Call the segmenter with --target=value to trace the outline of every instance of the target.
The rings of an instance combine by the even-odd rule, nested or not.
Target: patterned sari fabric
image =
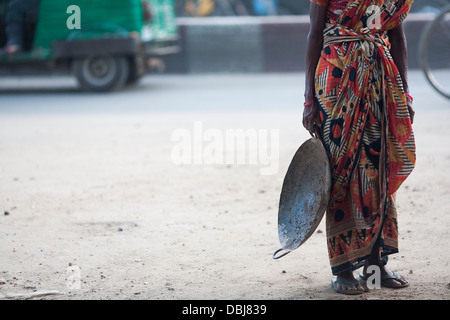
[[[321,117],[320,129],[323,142],[329,156],[332,176],[332,188],[326,218],[328,252],[333,274],[350,269],[354,270],[361,267],[377,243],[382,257],[398,252],[398,235],[397,216],[394,197],[397,190],[414,168],[415,160],[415,142],[400,74],[390,54],[390,45],[387,31],[400,25],[407,15],[413,0],[355,0],[342,2],[347,3],[344,9],[329,13],[324,33],[324,45],[315,74],[315,89]],[[310,0],[316,4],[332,6],[333,0]]]

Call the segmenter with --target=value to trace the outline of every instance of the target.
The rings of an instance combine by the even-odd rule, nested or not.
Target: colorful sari
[[[320,130],[323,142],[329,156],[332,176],[332,188],[326,216],[327,242],[330,262],[333,274],[349,269],[354,270],[361,267],[374,248],[379,248],[381,255],[386,262],[387,255],[398,252],[398,235],[397,214],[395,206],[395,192],[415,167],[415,142],[400,74],[391,56],[389,38],[386,32],[400,25],[407,15],[413,0],[329,0],[311,0],[311,2],[328,7],[327,23],[324,32],[324,45],[315,74],[315,89],[321,117]]]

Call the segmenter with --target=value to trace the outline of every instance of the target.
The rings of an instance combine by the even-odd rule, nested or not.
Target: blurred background
[[[305,44],[309,26],[309,0],[0,0],[0,299],[13,293],[31,295],[42,290],[57,289],[63,298],[100,299],[126,298],[131,299],[259,299],[339,299],[329,287],[330,276],[324,224],[296,256],[276,264],[270,256],[279,246],[277,234],[277,209],[281,186],[290,161],[301,143],[311,136],[300,124],[303,109]],[[402,254],[393,260],[396,269],[415,285],[403,292],[379,292],[381,299],[448,298],[450,225],[450,176],[441,174],[450,166],[450,154],[443,137],[450,136],[449,83],[449,15],[440,13],[450,0],[415,0],[405,26],[409,49],[409,84],[416,112],[414,126],[419,154],[416,168],[399,193],[398,202],[401,213]],[[278,172],[267,176],[260,175],[261,161],[257,164],[176,165],[170,157],[174,146],[173,133],[182,130],[192,135],[192,144],[209,147],[206,130],[213,129],[219,133],[232,128],[259,130],[277,129],[280,139],[268,150],[279,163]],[[66,284],[66,268],[80,266],[81,290],[72,290]],[[197,133],[193,125],[200,121],[205,131]],[[11,34],[20,39],[10,44]]]
[[[304,48],[309,26],[308,13],[310,2],[306,0],[118,0],[74,1],[36,0],[0,0],[0,58],[0,75],[5,76],[47,72],[72,74],[77,78],[80,88],[87,91],[107,91],[136,83],[144,75],[151,73],[172,73],[179,74],[200,73],[295,72],[304,71]],[[450,4],[450,0],[415,0],[405,27],[409,48],[409,68],[419,68],[421,42],[425,29],[446,5]],[[22,42],[20,52],[7,54],[8,30],[19,30]],[[441,39],[441,48],[430,48],[434,52],[448,52],[448,25],[433,32],[434,38]],[[38,8],[34,11],[21,6],[20,2],[38,4]],[[67,10],[73,5],[77,6],[78,11]],[[433,56],[431,60],[435,61],[440,57]],[[77,21],[81,25],[75,29]]]
[[[176,12],[178,16],[242,16],[249,15],[256,16],[279,15],[300,15],[309,13],[309,1],[283,0],[175,0]],[[411,12],[434,12],[449,2],[445,0],[415,0],[413,8]]]

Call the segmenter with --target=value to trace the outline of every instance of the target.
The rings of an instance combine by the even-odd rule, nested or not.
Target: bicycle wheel
[[[420,42],[420,57],[419,61],[427,79],[432,86],[441,94],[450,100],[450,6],[446,6],[431,24],[426,29]]]
[[[410,13],[435,13],[436,15],[440,13],[441,9],[445,7],[450,4],[450,0],[414,0],[414,1],[411,7]]]

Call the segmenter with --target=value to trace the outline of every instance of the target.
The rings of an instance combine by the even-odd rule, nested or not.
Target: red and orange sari
[[[328,7],[327,23],[324,32],[324,45],[315,74],[315,89],[321,117],[320,127],[322,138],[330,160],[332,179],[332,188],[326,218],[328,251],[333,275],[350,268],[353,270],[361,266],[378,242],[382,257],[398,252],[398,230],[394,194],[413,169],[415,162],[415,142],[401,78],[390,54],[390,45],[387,31],[400,25],[407,15],[413,0],[311,0],[311,2]]]

